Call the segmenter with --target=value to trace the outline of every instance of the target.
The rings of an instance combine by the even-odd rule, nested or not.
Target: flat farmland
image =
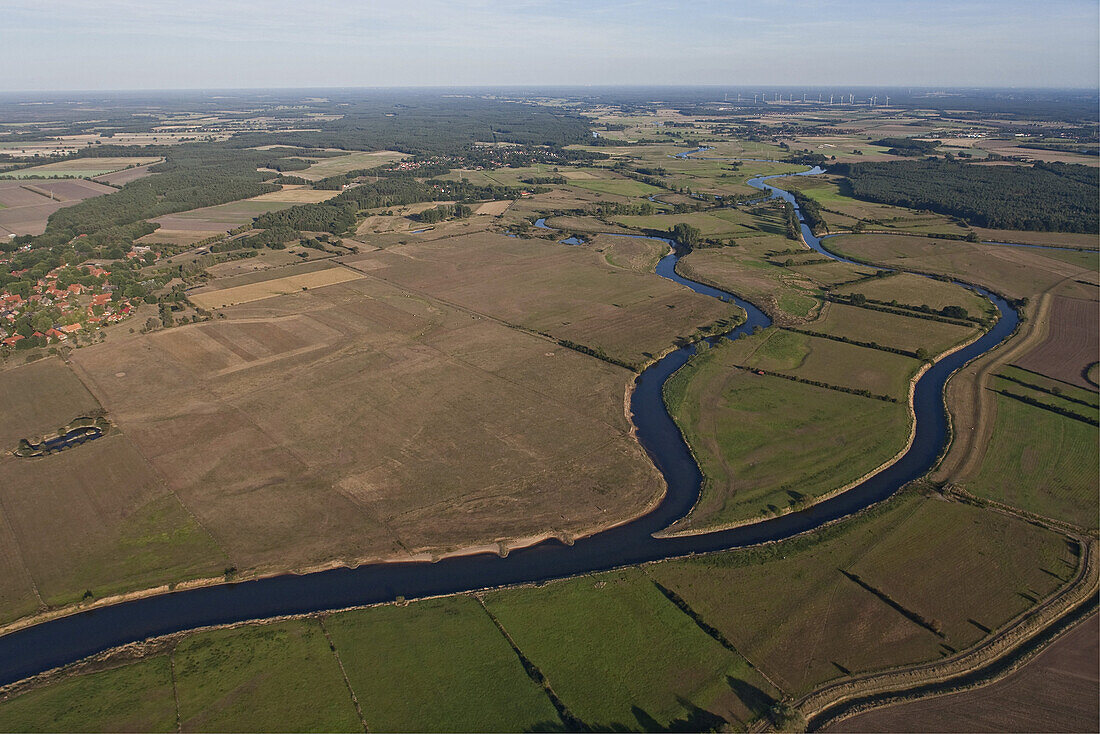
[[[688,517],[674,529],[698,531],[786,511],[844,486],[878,467],[904,448],[909,434],[909,418],[905,406],[737,369],[734,351],[728,341],[697,355],[666,384],[664,399],[700,463],[705,479],[701,497]]]
[[[541,240],[525,240],[487,233],[387,248],[346,261],[358,269],[419,293],[427,293],[501,320],[604,351],[609,356],[638,365],[667,349],[677,337],[691,335],[697,328],[738,314],[737,307],[697,294],[650,273],[634,272],[610,266],[594,248],[561,245]]]
[[[339,267],[329,267],[311,272],[266,279],[254,283],[230,287],[196,291],[188,293],[188,299],[198,306],[209,310],[273,297],[344,282],[361,278],[362,274],[347,268]]]
[[[0,373],[4,421],[4,453],[0,458],[0,509],[5,517],[0,529],[0,562],[10,570],[0,585],[0,620],[9,621],[42,606],[62,605],[78,601],[87,590],[97,597],[195,577],[217,575],[224,567],[224,557],[211,539],[171,494],[126,435],[114,431],[99,439],[50,456],[22,459],[8,453],[20,437],[36,438],[100,407],[69,369],[56,360],[44,360]]]
[[[268,731],[352,731],[361,727],[337,660],[316,620],[290,620],[284,622],[202,632],[188,636],[177,645],[172,654],[174,691],[177,697],[181,731],[235,731],[243,728]]]
[[[1053,232],[1043,232],[974,228],[983,241],[1019,243],[1064,247],[1077,247],[1091,249],[1096,249],[1100,244],[1100,236],[1095,234]]]
[[[1096,427],[1002,395],[990,395],[995,399],[996,415],[989,444],[985,446],[980,467],[972,476],[960,479],[961,483],[976,494],[1034,513],[1089,528],[1096,527],[1099,502],[1096,489],[1100,480],[1096,459],[1096,449],[1100,436]],[[1018,394],[1024,392],[1017,384],[1007,384],[1007,390]],[[1073,408],[1084,414],[1097,412],[1081,406]],[[1057,403],[1053,397],[1038,395],[1046,403]]]
[[[86,180],[10,180],[0,179],[0,235],[40,234],[44,232],[49,215],[61,208],[91,197],[113,192],[114,188]]]
[[[627,730],[638,728],[649,731],[677,725],[687,730],[706,729],[724,721],[742,727],[765,712],[777,693],[744,659],[704,633],[636,568],[629,570],[486,594],[483,601],[518,647],[541,672],[572,713],[594,729]]]
[[[341,192],[337,190],[320,190],[307,188],[299,185],[284,185],[281,190],[260,195],[246,200],[254,202],[270,202],[300,204],[307,203],[320,203],[336,196]]]
[[[216,540],[242,574],[455,550],[535,536],[580,534],[633,517],[663,491],[655,470],[632,438],[622,407],[629,372],[431,298],[368,277],[228,308],[224,319],[131,337],[125,346],[81,348],[75,360],[96,396],[172,490]]]
[[[1043,342],[1016,361],[1019,366],[1086,389],[1094,387],[1084,378],[1088,367],[1100,359],[1100,303],[1094,300],[1086,300],[1055,295],[1052,301],[1047,336]]]
[[[152,220],[166,230],[214,232],[220,233],[251,222],[261,214],[291,207],[296,202],[283,200],[262,200],[246,199],[244,200],[167,215]]]
[[[976,335],[979,331],[977,326],[964,326],[911,316],[896,314],[831,302],[824,306],[818,319],[807,326],[809,330],[915,352],[922,347],[934,356]]]
[[[1097,268],[1097,253],[1064,252],[933,239],[915,236],[869,235],[845,235],[827,240],[828,248],[847,256],[860,258],[890,267],[897,267],[953,276],[989,287],[1012,298],[1031,297],[1063,281],[1093,276]]]
[[[360,169],[367,169],[398,161],[409,156],[405,154],[393,151],[374,151],[364,152],[360,151],[321,159],[314,163],[309,168],[302,170],[288,171],[287,175],[296,176],[314,181]]]
[[[35,689],[0,703],[0,732],[61,732],[68,731],[111,732],[177,732],[176,705],[173,695],[172,674],[168,655],[161,654],[136,663],[76,676],[53,685]]]
[[[770,328],[756,335],[745,336],[723,347],[734,362],[751,368],[777,372],[853,389],[866,389],[877,395],[887,395],[903,401],[907,398],[910,378],[920,365],[916,360],[902,355],[840,342],[784,329]]]
[[[227,230],[221,229],[215,230],[171,229],[161,227],[154,232],[139,238],[134,242],[142,245],[163,244],[177,246],[189,246],[214,236],[225,235]]]
[[[149,175],[154,175],[149,170],[152,164],[128,168],[94,177],[97,182],[103,183],[115,186],[121,186]]]
[[[404,607],[388,605],[326,617],[325,625],[343,663],[350,685],[356,693],[368,726],[373,731],[531,731],[562,726],[561,721],[544,690],[530,679],[514,651],[480,604],[470,596],[420,601]]]
[[[889,706],[859,714],[827,727],[824,731],[847,732],[925,732],[934,730],[946,732],[1073,731],[1085,732],[1100,730],[1100,702],[1095,694],[1100,682],[1100,653],[1098,621],[1095,615],[1054,642],[1024,667],[1003,679],[978,689]]]
[[[900,305],[917,307],[924,304],[938,311],[947,306],[960,306],[966,309],[969,316],[994,315],[995,309],[989,300],[974,291],[953,283],[909,273],[899,272],[888,277],[873,279],[838,287],[832,292],[845,295],[860,293],[871,299],[891,303],[895,301]]]
[[[985,634],[970,619],[994,631],[1032,603],[1022,596],[1043,597],[1061,585],[1077,563],[1061,535],[981,509],[905,493],[849,521],[809,536],[770,546],[647,565],[647,573],[683,598],[703,620],[719,630],[747,658],[789,695],[797,696],[826,681],[852,674],[943,657],[946,644],[958,650]],[[887,604],[883,599],[844,573],[860,576],[869,586],[889,595],[913,613],[938,621],[944,631],[944,638]],[[731,589],[767,589],[767,593],[731,593]]]
[[[64,177],[89,178],[111,173],[132,167],[151,164],[160,161],[160,157],[95,157],[93,158],[79,158],[36,166],[6,173],[0,175],[5,178]]]

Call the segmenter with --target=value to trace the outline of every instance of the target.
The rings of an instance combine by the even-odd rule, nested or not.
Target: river
[[[1002,315],[991,330],[973,343],[938,362],[921,377],[915,388],[916,433],[912,446],[896,463],[850,490],[801,511],[733,529],[699,535],[657,538],[653,536],[690,512],[699,494],[703,475],[664,406],[662,391],[665,381],[691,357],[695,347],[678,347],[639,374],[630,404],[638,439],[668,484],[668,491],[656,508],[635,520],[566,545],[555,539],[512,551],[505,557],[489,553],[448,558],[440,561],[379,563],[298,575],[290,574],[172,592],[92,609],[47,621],[0,637],[0,684],[6,684],[114,647],[160,635],[212,625],[393,601],[398,597],[411,599],[570,576],[668,558],[736,548],[787,538],[816,528],[884,500],[908,482],[928,472],[946,445],[947,425],[943,396],[946,380],[960,367],[996,346],[1014,331],[1019,317],[1006,301],[987,293]],[[727,335],[732,338],[771,321],[759,309],[729,293],[683,278],[674,271],[681,254],[674,249],[659,262],[656,273],[705,295],[736,303],[747,311],[748,320]],[[811,247],[828,256],[841,259],[824,248],[803,223],[803,233]],[[748,182],[790,200],[789,194],[766,184],[766,176]]]

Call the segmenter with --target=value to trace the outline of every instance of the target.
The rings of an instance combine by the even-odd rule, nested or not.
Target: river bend
[[[298,575],[290,574],[166,593],[79,612],[27,627],[0,637],[0,686],[114,647],[160,635],[213,625],[394,601],[399,596],[409,599],[560,578],[662,559],[742,547],[787,538],[814,529],[878,503],[931,469],[946,444],[948,432],[944,396],[945,382],[957,369],[1001,343],[1014,331],[1019,318],[1014,310],[998,296],[981,291],[994,302],[1001,316],[992,329],[972,343],[933,365],[916,384],[914,398],[916,429],[912,446],[891,466],[849,490],[803,510],[732,529],[693,536],[653,537],[690,511],[698,497],[703,477],[679,430],[666,411],[662,393],[664,382],[695,353],[692,346],[677,348],[639,374],[630,405],[638,439],[666,481],[669,490],[655,509],[625,524],[575,541],[571,546],[552,539],[502,556],[490,553],[449,558],[436,562],[379,563]],[[674,271],[679,255],[675,248],[657,264],[657,273],[699,293],[736,303],[747,311],[748,320],[727,336],[733,337],[771,322],[759,309],[729,293],[683,278]],[[767,176],[749,180],[750,184],[794,203],[792,196],[765,183]],[[809,245],[828,257],[842,259],[825,249],[803,223],[803,233]]]

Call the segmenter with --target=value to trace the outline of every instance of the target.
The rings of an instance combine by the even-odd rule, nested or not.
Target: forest
[[[1096,168],[1076,164],[1038,163],[1031,166],[986,166],[943,160],[929,160],[874,163],[836,164],[829,171],[846,177],[846,193],[859,199],[960,217],[971,225],[999,229],[1095,233],[1100,229],[1096,192],[1100,179]]]

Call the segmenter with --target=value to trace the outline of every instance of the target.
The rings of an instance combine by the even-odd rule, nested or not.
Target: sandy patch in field
[[[316,190],[294,185],[286,185],[282,190],[253,197],[248,200],[263,202],[267,201],[301,203],[319,203],[332,198],[341,193],[341,190]]]
[[[181,230],[161,228],[135,241],[140,244],[157,243],[175,245],[189,245],[216,235],[224,235],[226,230]]]
[[[358,279],[364,276],[344,268],[330,268],[324,270],[268,280],[261,282],[206,292],[189,294],[188,298],[196,305],[208,309],[215,309],[292,293],[311,288],[317,288]]]
[[[498,216],[503,214],[513,202],[509,201],[492,201],[480,205],[476,210],[476,214],[481,215],[487,215]]]
[[[587,171],[575,170],[567,170],[559,172],[561,176],[571,180],[583,180],[598,179],[599,177]]]

